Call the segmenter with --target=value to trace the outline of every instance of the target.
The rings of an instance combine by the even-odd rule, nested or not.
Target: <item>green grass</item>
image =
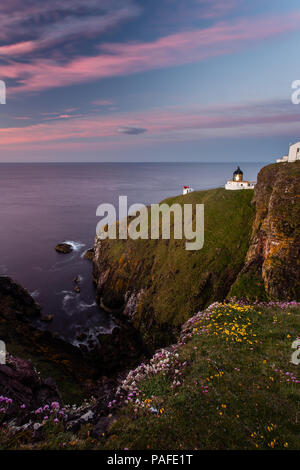
[[[104,447],[110,449],[121,448],[138,449],[258,449],[282,448],[299,449],[300,444],[299,405],[299,384],[287,382],[286,372],[291,372],[300,379],[298,367],[290,363],[292,350],[291,345],[299,333],[300,319],[300,309],[296,308],[285,311],[274,308],[240,310],[224,306],[217,309],[209,333],[194,333],[192,339],[179,348],[179,360],[189,362],[184,371],[184,384],[172,390],[171,386],[172,378],[161,375],[151,377],[144,381],[140,387],[144,394],[144,399],[151,399],[151,405],[165,408],[161,415],[153,415],[147,410],[139,410],[137,415],[131,405],[124,409],[121,417],[112,427]],[[231,340],[236,337],[225,331],[231,331],[229,324],[235,316],[238,327],[237,338],[245,338],[240,342]],[[205,394],[201,393],[201,384],[207,384],[209,392]],[[238,333],[244,331],[241,325],[247,325],[244,336]],[[283,370],[282,374],[274,370]]]
[[[291,364],[292,344],[299,334],[300,320],[300,307],[280,310],[276,307],[259,308],[251,306],[241,307],[230,303],[215,307],[209,320],[199,318],[185,331],[186,337],[177,349],[178,356],[169,371],[150,375],[139,383],[141,405],[127,404],[118,413],[118,418],[105,435],[95,439],[89,436],[90,426],[85,426],[78,435],[63,432],[62,428],[47,423],[44,440],[33,445],[28,434],[12,441],[9,435],[2,433],[1,439],[3,448],[83,449],[164,449],[168,450],[187,449],[300,449],[299,402],[299,384],[289,381],[286,372],[290,372],[299,379],[299,366]],[[179,377],[180,385],[172,388],[175,375]],[[152,414],[149,406],[156,408],[159,412]],[[182,371],[181,377],[175,374],[175,370]],[[202,392],[204,386],[208,386],[208,393]]]
[[[144,341],[154,348],[173,341],[180,325],[195,312],[215,300],[224,300],[243,265],[249,244],[251,229],[254,216],[254,208],[251,202],[254,191],[229,191],[219,188],[213,190],[192,192],[188,195],[170,198],[163,202],[169,205],[174,203],[185,204],[205,204],[205,216],[204,245],[202,249],[197,251],[185,251],[185,240],[125,240],[107,240],[102,243],[100,262],[102,273],[108,265],[111,269],[109,278],[105,285],[103,296],[104,304],[113,307],[122,306],[126,291],[146,290],[135,318],[135,326],[141,331]]]

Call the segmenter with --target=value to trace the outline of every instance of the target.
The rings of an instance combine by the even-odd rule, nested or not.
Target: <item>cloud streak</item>
[[[117,130],[118,133],[132,135],[138,135],[147,132],[147,129],[139,127],[133,126],[122,126],[124,127],[119,127]]]
[[[36,92],[48,89],[93,81],[109,77],[126,75],[155,69],[187,64],[218,56],[237,52],[252,43],[294,31],[300,29],[300,12],[285,15],[247,19],[242,19],[229,23],[222,22],[206,28],[169,35],[150,42],[116,43],[107,43],[99,46],[99,53],[93,56],[76,58],[66,62],[51,59],[47,60],[34,60],[30,63],[11,62],[0,66],[0,76],[6,79],[13,79],[16,85],[10,88],[12,92]]]
[[[16,148],[21,145],[25,150],[27,145],[46,145],[60,142],[62,146],[77,145],[87,145],[92,142],[100,146],[115,145],[117,141],[122,145],[130,139],[133,145],[136,140],[134,136],[145,141],[185,140],[186,141],[204,138],[229,137],[267,135],[288,135],[299,130],[300,114],[290,103],[282,101],[272,102],[248,103],[209,107],[204,108],[195,106],[187,109],[180,108],[170,109],[155,109],[138,113],[134,112],[107,115],[82,117],[67,115],[54,116],[52,120],[38,124],[0,129],[0,139],[2,148]],[[135,125],[130,124],[134,121]]]
[[[99,36],[126,21],[137,17],[141,13],[141,8],[130,0],[122,1],[116,0],[96,2],[95,0],[78,1],[74,0],[64,0],[64,2],[32,2],[30,6],[18,2],[10,9],[0,8],[0,22],[1,26],[0,37],[8,43],[0,47],[0,56],[11,58],[49,49],[52,54],[51,48],[56,45],[61,44],[60,52],[63,53],[64,46],[69,46],[71,41]],[[21,41],[16,41],[17,36],[30,36],[31,40]]]

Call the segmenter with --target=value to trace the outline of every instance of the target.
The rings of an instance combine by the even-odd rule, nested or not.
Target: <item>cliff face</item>
[[[238,278],[231,290],[231,294],[240,297],[246,297],[251,300],[257,298],[266,298],[270,300],[300,300],[300,162],[269,165],[262,169],[259,174],[253,201],[256,209],[256,214],[253,226],[250,246],[246,258],[245,265]]]
[[[85,347],[78,348],[46,331],[42,331],[33,325],[32,320],[40,315],[40,307],[25,289],[10,278],[5,276],[0,276],[0,339],[6,343],[7,352],[15,356],[26,360],[30,359],[46,379],[49,374],[54,378],[60,389],[64,398],[71,400],[78,397],[84,392],[88,394],[95,381],[104,374],[108,373],[117,375],[119,371],[135,364],[139,361],[143,352],[143,348],[135,329],[130,325],[121,323],[114,328],[112,334],[99,334],[98,339],[100,343],[88,352]],[[2,384],[0,379],[0,394],[3,393]]]
[[[100,303],[108,311],[126,316],[141,333],[144,341],[153,348],[173,341],[180,325],[194,312],[214,301],[219,301],[231,296],[253,300],[300,300],[300,162],[295,163],[268,165],[260,171],[252,202],[253,191],[226,191],[222,189],[198,192],[164,201],[168,203],[203,203],[205,207],[205,238],[203,250],[191,252],[186,251],[181,240],[115,240],[95,241],[94,278]]]
[[[52,336],[49,332],[40,330],[32,325],[32,320],[40,315],[40,307],[25,289],[10,278],[5,276],[0,276],[0,339],[5,342],[7,352],[13,356],[23,358],[19,360],[31,360],[41,373],[44,378],[53,377],[56,383],[60,383],[60,390],[64,396],[71,400],[84,390],[82,385],[97,374],[92,363],[86,360],[79,349],[60,339]],[[6,393],[2,386],[6,379],[0,380],[0,395]],[[1,369],[2,374],[7,368],[3,365]]]
[[[39,316],[40,312],[40,307],[29,294],[24,288],[15,282],[10,278],[6,276],[0,276],[0,312],[1,316],[9,318],[13,315],[15,315],[21,319],[25,320],[31,318]]]
[[[254,209],[251,203],[253,191],[229,191],[220,188],[213,190],[197,192],[163,201],[170,205],[174,203],[205,204],[205,239],[203,249],[196,251],[185,251],[185,240],[115,240],[95,241],[94,278],[100,305],[107,310],[117,315],[126,316],[141,334],[145,343],[152,349],[173,341],[181,326],[193,313],[215,300],[224,300],[243,265],[249,245],[251,229],[254,216]]]

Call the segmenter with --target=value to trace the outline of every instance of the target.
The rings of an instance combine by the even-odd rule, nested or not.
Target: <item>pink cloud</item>
[[[37,44],[33,41],[25,41],[23,42],[18,43],[2,46],[0,46],[0,56],[9,56],[9,57],[17,55],[22,55],[31,52],[37,48]]]
[[[293,107],[284,102],[267,103],[251,103],[205,108],[195,106],[187,109],[157,109],[141,112],[120,113],[111,115],[89,116],[85,117],[71,116],[59,116],[59,122],[55,119],[42,123],[20,127],[0,129],[1,148],[13,148],[19,146],[25,148],[29,145],[41,145],[45,146],[59,144],[68,146],[75,143],[85,145],[95,141],[99,147],[113,145],[120,143],[129,142],[134,145],[151,141],[180,140],[191,140],[195,139],[250,135],[284,135],[299,131],[300,114],[295,112]]]
[[[140,42],[125,44],[115,43],[99,46],[99,55],[88,57],[79,57],[65,63],[58,62],[54,60],[37,60],[30,63],[11,63],[0,66],[0,76],[5,79],[11,78],[17,80],[20,85],[9,89],[13,92],[37,91],[91,81],[107,77],[129,74],[160,68],[196,62],[208,58],[240,51],[244,47],[251,43],[300,29],[300,11],[292,14],[263,18],[243,19],[230,23],[222,22],[205,29],[201,29],[169,35],[147,43]]]

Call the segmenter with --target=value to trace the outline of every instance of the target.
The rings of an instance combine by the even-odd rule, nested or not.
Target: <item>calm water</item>
[[[95,214],[97,206],[104,202],[118,204],[118,195],[128,195],[128,204],[137,203],[148,204],[158,202],[169,196],[181,194],[183,185],[189,185],[195,189],[208,189],[224,185],[226,179],[230,178],[236,165],[232,164],[178,163],[127,164],[0,164],[0,274],[8,274],[29,290],[40,304],[44,314],[52,314],[55,319],[45,327],[57,332],[64,338],[74,342],[78,334],[84,330],[91,338],[96,331],[107,331],[113,326],[108,314],[99,310],[95,303],[95,293],[91,278],[91,263],[81,257],[84,251],[93,245],[95,230],[98,219]],[[262,163],[242,164],[245,178],[255,180]],[[68,240],[76,247],[72,254],[66,255],[56,253],[55,244]],[[81,292],[77,295],[73,290],[73,280],[76,275],[81,275]]]

